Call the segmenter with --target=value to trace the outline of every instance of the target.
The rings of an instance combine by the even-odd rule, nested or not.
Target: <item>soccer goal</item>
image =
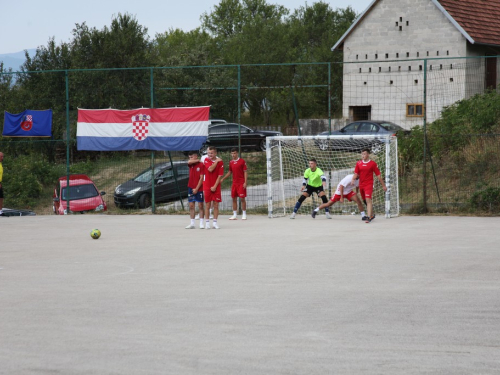
[[[393,136],[385,137],[366,135],[352,136],[335,135],[333,136],[280,136],[267,138],[267,167],[268,211],[269,217],[277,217],[289,215],[293,212],[293,208],[300,194],[305,169],[309,167],[308,162],[309,158],[316,158],[318,166],[324,173],[327,178],[326,193],[329,199],[335,192],[337,185],[346,175],[354,173],[355,164],[361,158],[360,154],[362,149],[367,148],[371,149],[371,159],[377,163],[388,189],[385,194],[376,177],[374,179],[373,205],[375,213],[379,215],[384,214],[386,218],[399,216],[398,169],[397,137]],[[343,204],[339,202],[330,207],[330,214],[346,215],[359,213],[356,204],[345,200]],[[310,214],[313,209],[323,202],[314,194],[303,202],[298,214]]]

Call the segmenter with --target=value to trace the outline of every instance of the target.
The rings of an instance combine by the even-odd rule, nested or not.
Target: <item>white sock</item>
[[[318,212],[319,212],[319,207],[318,207],[313,211]]]
[[[361,214],[362,217],[366,216],[366,215],[364,211],[362,211]]]
[[[205,221],[208,226],[210,224],[210,220],[208,219],[205,220]]]
[[[242,214],[245,215],[246,215],[246,211],[242,211]]]
[[[233,211],[233,215],[236,216],[237,216],[237,211]]]
[[[217,223],[217,219],[213,219],[213,223],[216,224]]]
[[[191,224],[193,227],[195,223],[195,219],[191,219]]]

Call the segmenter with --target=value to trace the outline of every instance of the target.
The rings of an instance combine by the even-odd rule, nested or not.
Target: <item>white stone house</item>
[[[408,129],[414,126],[423,124],[425,114],[428,124],[439,117],[443,107],[491,88],[496,88],[500,83],[500,0],[374,0],[333,47],[332,51],[343,51],[343,118],[348,121],[371,119],[392,121]]]

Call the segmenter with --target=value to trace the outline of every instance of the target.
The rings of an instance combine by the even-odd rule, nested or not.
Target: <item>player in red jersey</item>
[[[246,189],[247,185],[247,166],[245,160],[239,157],[237,148],[233,148],[231,151],[231,155],[232,159],[229,163],[229,170],[226,175],[222,178],[221,182],[227,178],[232,174],[233,176],[232,187],[231,192],[233,211],[233,216],[230,217],[229,220],[237,220],[237,202],[238,196],[241,200],[242,212],[242,220],[246,220],[246,199],[247,193]]]
[[[207,155],[201,158],[205,168],[205,172],[203,184],[203,190],[205,202],[205,229],[210,229],[209,212],[213,202],[214,211],[213,212],[213,225],[214,229],[219,229],[217,222],[219,211],[219,202],[221,202],[221,188],[220,184],[223,174],[223,162],[221,158],[217,157],[217,149],[211,145],[207,151]]]
[[[204,229],[204,207],[203,188],[202,190],[204,175],[204,166],[198,158],[198,151],[192,151],[187,155],[189,156],[188,165],[189,169],[188,192],[188,197],[190,216],[190,223],[185,229],[195,229],[195,203],[198,202],[200,217],[200,229]]]
[[[366,223],[370,223],[375,217],[373,210],[372,198],[373,190],[373,174],[376,175],[384,191],[388,190],[381,176],[381,173],[376,162],[370,159],[370,149],[363,149],[361,153],[362,160],[358,161],[355,167],[353,179],[353,183],[359,176],[359,188],[362,200],[365,200],[367,208],[367,216],[362,218]]]

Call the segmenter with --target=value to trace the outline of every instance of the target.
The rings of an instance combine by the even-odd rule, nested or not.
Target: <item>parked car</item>
[[[82,213],[93,211],[106,211],[107,207],[102,197],[105,193],[104,191],[99,192],[92,180],[87,175],[81,174],[69,175],[69,190],[67,187],[67,177],[65,176],[59,178],[53,194],[53,213],[60,215],[77,212]],[[69,198],[69,213],[67,209],[68,196]]]
[[[223,123],[217,124],[209,125],[208,137],[206,142],[200,150],[201,153],[205,153],[208,146],[214,146],[219,149],[226,149],[238,146],[239,125],[235,123]],[[272,131],[256,131],[241,124],[241,146],[243,149],[266,150],[266,137],[271,136],[282,136],[282,132]]]
[[[389,121],[367,120],[363,120],[350,123],[338,131],[334,131],[330,132],[326,131],[317,135],[375,135],[383,137],[395,135],[399,132],[409,132],[400,126]],[[317,140],[316,144],[321,150],[325,151],[329,149],[333,149],[343,151],[351,151],[358,152],[365,148],[370,148],[372,152],[376,154],[381,151],[384,140],[382,139],[359,139],[355,140],[351,139],[348,140],[334,139],[328,140]]]
[[[173,169],[170,162],[157,164],[154,167],[154,171],[150,168],[146,169],[134,178],[123,183],[117,186],[114,193],[114,202],[117,207],[133,207],[146,208],[151,206],[152,198],[152,177],[154,174],[155,192],[155,202],[164,202],[179,199],[179,189],[183,199],[187,196],[187,185],[189,178],[189,168],[186,161],[173,162]],[[178,188],[176,183],[177,178]]]

